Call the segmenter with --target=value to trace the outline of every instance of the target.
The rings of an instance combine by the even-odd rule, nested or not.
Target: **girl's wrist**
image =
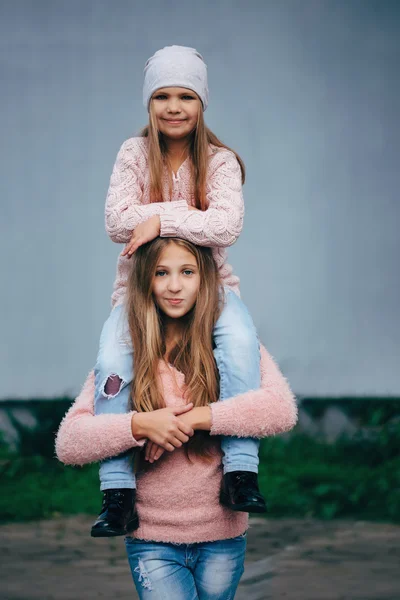
[[[132,436],[137,440],[146,437],[146,434],[143,422],[143,415],[145,418],[145,413],[136,412],[132,415],[131,422],[131,428]]]
[[[153,215],[152,219],[153,219],[156,224],[156,225],[158,228],[158,235],[160,235],[161,229],[161,220],[159,215]]]
[[[190,412],[193,413],[193,429],[209,431],[211,428],[212,420],[212,416],[211,409],[209,406],[197,407]]]

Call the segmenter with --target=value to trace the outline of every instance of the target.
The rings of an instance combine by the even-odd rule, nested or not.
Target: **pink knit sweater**
[[[248,513],[235,512],[219,504],[219,494],[223,472],[221,458],[220,440],[216,436],[213,447],[214,453],[211,463],[207,463],[197,457],[191,457],[192,462],[187,461],[183,448],[176,449],[171,453],[165,452],[159,460],[146,466],[145,470],[137,474],[137,507],[140,523],[140,528],[133,533],[136,538],[148,540],[181,543],[203,542],[230,538],[241,534],[248,528]],[[265,348],[261,346],[261,363],[262,387],[233,398],[210,404],[212,416],[211,436],[219,435],[260,438],[284,432],[293,428],[297,420],[297,409],[295,399],[289,385],[271,356]],[[59,460],[67,464],[81,465],[110,457],[146,443],[134,439],[131,432],[131,416],[135,413],[94,416],[94,373],[90,372],[81,392],[61,423],[56,440],[56,452]],[[160,372],[166,406],[180,405],[186,402],[183,397],[184,387],[184,375],[160,361]]]
[[[119,243],[127,243],[137,225],[156,215],[160,216],[161,226],[160,237],[180,237],[198,245],[212,247],[214,258],[219,270],[222,283],[230,287],[239,295],[239,278],[233,275],[231,266],[226,263],[227,253],[225,249],[236,241],[242,231],[244,211],[240,166],[234,154],[230,151],[210,145],[207,184],[207,198],[210,205],[206,211],[190,211],[187,206],[195,204],[190,184],[191,179],[189,158],[185,160],[173,178],[172,194],[171,201],[163,202],[149,203],[148,139],[141,137],[126,139],[118,153],[111,177],[106,201],[105,214],[106,231],[113,241]],[[119,256],[112,300],[113,307],[122,302],[125,294],[130,259]],[[169,198],[169,177],[166,167],[163,177],[164,198]]]

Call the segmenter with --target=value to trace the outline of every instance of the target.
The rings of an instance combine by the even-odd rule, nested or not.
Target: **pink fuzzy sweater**
[[[181,543],[203,542],[231,538],[244,533],[248,526],[248,513],[235,512],[219,504],[219,494],[223,472],[219,437],[214,442],[212,462],[207,463],[197,457],[191,457],[192,463],[187,460],[183,448],[176,449],[171,453],[165,452],[159,460],[146,466],[145,470],[137,473],[137,507],[140,523],[140,528],[133,533],[136,538],[148,540]],[[233,398],[210,404],[212,416],[211,436],[265,437],[284,432],[293,428],[297,420],[297,409],[295,399],[289,385],[271,356],[265,348],[261,346],[261,365],[262,387]],[[94,373],[90,372],[81,392],[61,423],[56,440],[56,452],[59,460],[66,464],[80,465],[104,459],[144,444],[144,440],[138,441],[133,438],[131,430],[131,418],[134,413],[94,416]],[[186,402],[183,397],[184,387],[184,375],[161,361],[160,372],[166,406],[180,405]]]
[[[236,241],[242,231],[244,211],[240,166],[234,154],[230,151],[210,145],[207,181],[207,198],[210,205],[206,211],[190,211],[187,206],[195,204],[191,186],[190,162],[187,158],[173,177],[171,201],[150,203],[149,194],[149,179],[147,138],[135,137],[127,140],[123,143],[118,153],[111,177],[106,201],[105,214],[106,231],[113,241],[119,243],[127,243],[137,225],[156,215],[160,216],[161,227],[160,232],[161,237],[179,237],[198,245],[212,247],[214,258],[218,267],[222,282],[239,294],[239,278],[233,275],[231,266],[226,263],[227,255],[226,248]],[[128,258],[119,256],[112,300],[112,306],[122,303],[124,297],[130,262]],[[164,198],[169,198],[169,177],[166,167],[163,177]]]

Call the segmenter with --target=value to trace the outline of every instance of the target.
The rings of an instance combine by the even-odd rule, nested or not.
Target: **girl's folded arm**
[[[138,158],[141,152],[138,138],[130,138],[123,143],[119,151],[113,168],[106,200],[105,211],[105,225],[107,233],[112,241],[119,243],[127,243],[130,239],[134,230],[139,224],[156,215],[166,214],[170,218],[177,218],[180,214],[189,212],[186,200],[181,200],[169,202],[159,202],[147,204],[141,204],[142,198],[142,176]]]
[[[295,397],[287,381],[280,371],[275,361],[265,348],[261,345],[261,389],[250,391],[232,398],[210,404],[211,412],[211,435],[222,435],[260,438],[285,432],[293,428],[297,421],[297,407]]]
[[[231,246],[238,238],[243,227],[244,205],[242,190],[242,178],[240,166],[233,152],[226,150],[216,152],[214,160],[217,164],[211,165],[214,170],[208,179],[207,188],[207,197],[209,205],[205,211],[195,210],[160,214],[160,237],[180,237],[200,246],[221,247]]]
[[[94,415],[94,372],[91,370],[79,395],[62,420],[56,437],[55,448],[58,459],[65,464],[81,465],[115,456],[136,446],[143,446],[146,440],[137,440],[133,437],[131,427],[131,420],[134,413]]]

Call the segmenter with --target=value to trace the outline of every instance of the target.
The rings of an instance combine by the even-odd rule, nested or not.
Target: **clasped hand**
[[[187,419],[177,417],[190,412],[193,408],[193,403],[176,407],[169,407],[155,410],[151,412],[141,412],[135,413],[132,417],[132,434],[137,439],[144,438],[148,439],[145,449],[145,459],[151,462],[159,459],[166,450],[170,452],[182,446],[194,434],[194,430]]]

